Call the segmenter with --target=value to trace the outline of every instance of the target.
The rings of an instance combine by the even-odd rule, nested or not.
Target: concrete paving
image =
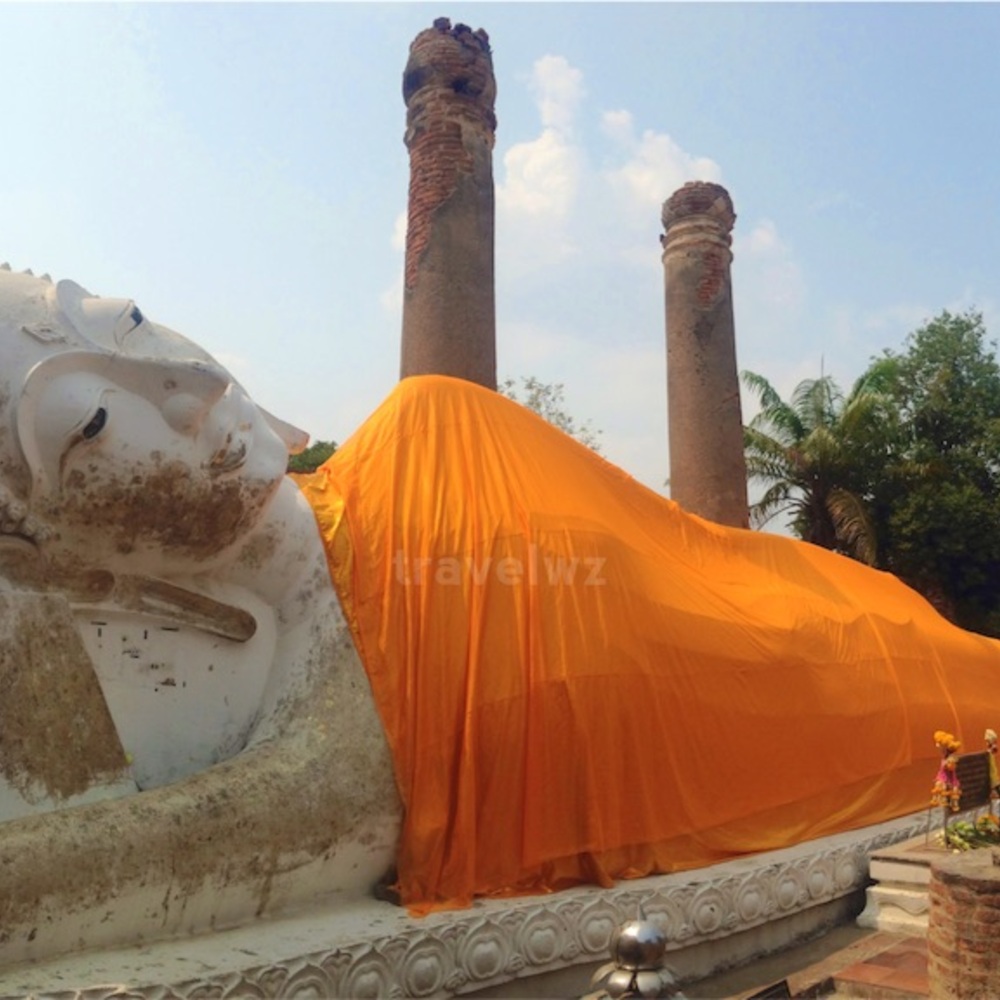
[[[690,1000],[746,1000],[774,985],[785,982],[791,997],[849,997],[885,1000],[921,1000],[928,997],[926,939],[863,929],[852,924],[836,928],[816,939],[734,970],[685,986],[684,995]]]

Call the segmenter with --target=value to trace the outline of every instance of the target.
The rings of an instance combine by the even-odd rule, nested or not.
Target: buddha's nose
[[[160,361],[161,369],[159,376],[163,393],[160,409],[167,424],[178,433],[189,436],[196,434],[213,406],[224,396],[232,381],[224,370],[200,363],[176,363],[165,365]]]
[[[208,362],[134,357],[116,353],[102,357],[103,373],[112,381],[140,397],[148,400],[159,409],[166,423],[176,432],[186,435],[196,434],[205,417],[222,397],[233,381],[224,369]]]

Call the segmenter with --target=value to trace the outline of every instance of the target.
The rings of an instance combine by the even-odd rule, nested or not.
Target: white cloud
[[[601,123],[603,133],[623,152],[627,153],[628,159],[619,166],[605,171],[604,176],[619,201],[619,216],[623,211],[646,220],[658,213],[664,201],[686,182],[693,180],[720,182],[722,170],[716,162],[706,157],[697,157],[685,151],[670,135],[647,129],[637,138],[631,114],[624,110],[604,112]]]
[[[527,282],[556,268],[577,254],[578,244],[572,212],[577,203],[584,169],[581,151],[552,129],[545,129],[537,139],[510,147],[504,158],[503,180],[495,188],[497,220],[497,281]]]
[[[543,126],[562,132],[568,132],[573,125],[579,106],[586,94],[581,71],[571,66],[563,56],[546,55],[537,60],[532,68],[531,89],[535,96]]]
[[[768,218],[764,218],[752,229],[746,240],[746,249],[748,253],[758,255],[780,252],[785,249],[785,245],[778,235],[775,223]]]
[[[390,244],[393,250],[400,252],[405,251],[406,238],[408,229],[408,210],[404,210],[398,214],[394,223],[392,234],[390,238]]]
[[[628,145],[634,142],[634,132],[633,115],[627,110],[621,109],[612,111],[605,111],[601,117],[601,130],[611,140],[622,145]]]
[[[737,230],[734,235],[734,258],[745,280],[741,284],[748,297],[747,304],[752,308],[753,301],[772,313],[783,312],[786,318],[798,318],[806,300],[806,283],[793,252],[779,234],[776,224],[770,218],[762,218],[746,235]]]
[[[548,55],[536,61],[528,84],[536,97],[541,129],[537,137],[512,145],[504,154],[496,191],[498,219],[498,269],[513,281],[526,280],[588,255],[650,270],[660,267],[655,239],[662,202],[686,182],[695,179],[719,181],[722,172],[715,160],[689,154],[671,136],[646,129],[638,135],[632,113],[625,109],[607,111],[600,115],[598,145],[585,148],[574,127],[586,114],[584,75],[561,56]],[[599,161],[613,164],[602,170],[592,166]],[[591,203],[604,206],[599,213],[588,209]]]
[[[391,318],[397,319],[401,325],[403,301],[403,276],[401,270],[395,281],[381,292],[379,299],[380,306],[384,314]]]
[[[497,201],[500,211],[511,217],[521,215],[549,221],[564,219],[577,195],[582,164],[580,149],[569,140],[568,133],[584,94],[582,73],[569,65],[565,57],[546,55],[535,62],[529,84],[535,95],[542,127],[542,133],[535,139],[515,144],[503,157],[504,179],[497,187]]]
[[[571,136],[571,126],[584,94],[582,73],[570,66],[564,57],[548,55],[536,61],[529,84],[536,97],[542,131],[535,138],[514,144],[503,155],[502,175],[496,185],[498,248],[498,271],[518,281],[558,265],[574,255],[578,246],[573,217],[587,169],[583,150]]]
[[[546,128],[537,139],[515,145],[509,149],[504,157],[504,179],[497,191],[498,208],[508,216],[525,216],[547,223],[565,220],[577,198],[583,166],[581,151],[552,128]]]

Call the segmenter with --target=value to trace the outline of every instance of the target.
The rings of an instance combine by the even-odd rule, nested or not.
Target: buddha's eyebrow
[[[59,343],[68,341],[65,333],[56,326],[46,322],[42,322],[29,325],[21,325],[20,332],[42,343]]]

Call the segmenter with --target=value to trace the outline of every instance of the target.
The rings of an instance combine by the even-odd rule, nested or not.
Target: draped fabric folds
[[[474,384],[442,376],[407,377],[345,445],[302,485],[320,524],[334,580],[388,733],[405,812],[398,864],[401,899],[415,911],[468,904],[475,895],[549,891],[569,885],[692,868],[892,818],[927,806],[937,759],[932,733],[945,728],[979,750],[985,727],[1000,729],[1000,644],[952,626],[898,579],[808,544],[777,536],[721,527],[690,515],[522,407]]]

